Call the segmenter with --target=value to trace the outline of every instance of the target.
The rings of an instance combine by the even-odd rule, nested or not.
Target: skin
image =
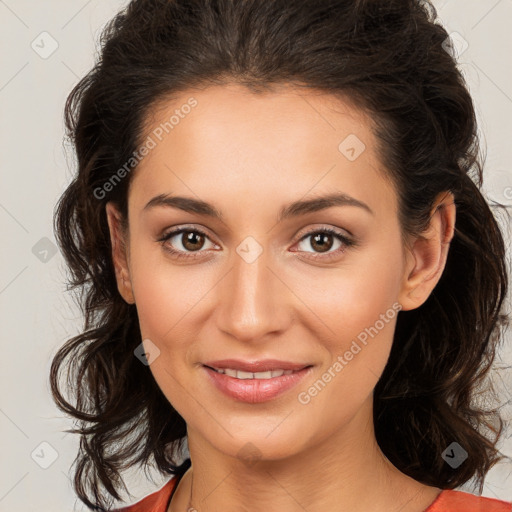
[[[186,511],[190,503],[199,512],[220,511],[380,511],[421,512],[433,502],[441,489],[420,484],[399,471],[378,448],[373,427],[373,390],[388,360],[397,316],[388,322],[307,405],[299,402],[297,396],[317,381],[361,333],[397,302],[404,311],[419,307],[428,297],[442,275],[455,222],[455,207],[452,194],[442,193],[434,205],[430,225],[421,238],[401,239],[396,192],[379,160],[369,118],[348,102],[315,90],[299,91],[287,85],[258,96],[240,85],[231,84],[187,91],[151,112],[147,125],[147,135],[192,96],[199,102],[140,163],[133,175],[128,197],[128,232],[122,233],[118,210],[109,202],[107,210],[119,291],[126,301],[137,305],[142,336],[161,350],[149,367],[165,396],[186,421],[192,468],[182,477],[168,512]],[[241,403],[219,392],[208,380],[201,362],[232,357],[249,360],[274,358],[314,365],[303,383],[267,403]],[[367,204],[373,213],[355,205],[338,206],[276,222],[279,210],[290,202],[339,191]],[[214,205],[223,214],[223,221],[161,205],[143,210],[150,199],[163,193],[198,198]],[[163,243],[157,240],[171,228],[182,226],[204,230],[208,236],[187,246],[182,233]],[[342,244],[335,236],[327,235],[325,252],[314,245],[313,236],[328,226],[358,242],[337,253]],[[352,162],[337,147],[351,133],[365,144],[365,150]],[[248,236],[254,237],[263,252],[250,264],[235,251]],[[167,245],[198,257],[180,261],[165,250]],[[242,449],[251,442],[258,460],[250,461]]]

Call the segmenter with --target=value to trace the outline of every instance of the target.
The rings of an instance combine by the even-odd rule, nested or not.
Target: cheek
[[[162,257],[150,261],[141,254],[141,258],[132,258],[133,286],[142,339],[150,339],[159,349],[159,356],[150,364],[150,369],[156,382],[169,401],[182,416],[190,419],[191,411],[190,396],[191,388],[188,383],[184,388],[184,383],[189,382],[192,367],[187,364],[192,362],[190,348],[194,340],[201,339],[201,323],[205,321],[197,316],[201,306],[201,301],[209,290],[204,278],[204,269],[200,272],[203,279],[198,279],[190,267],[173,266]],[[194,414],[200,415],[201,411],[196,410]]]
[[[345,424],[356,415],[373,391],[387,363],[392,344],[397,315],[401,308],[400,304],[393,300],[392,288],[376,287],[369,288],[366,293],[361,293],[355,275],[353,284],[349,279],[344,280],[345,289],[321,299],[326,303],[330,297],[334,305],[323,310],[322,319],[329,327],[329,335],[321,340],[322,346],[317,349],[323,353],[322,364],[315,373],[314,377],[297,391],[296,400],[300,405],[302,417],[307,424],[318,424],[317,418],[321,418],[321,436],[325,436],[337,429],[339,425]]]
[[[308,297],[305,301],[308,307],[323,324],[322,349],[325,354],[323,366],[320,372],[321,376],[326,372],[325,380],[333,383],[328,385],[331,390],[323,395],[327,405],[327,396],[342,396],[349,401],[360,402],[369,394],[377,382],[387,362],[392,344],[396,320],[401,307],[397,300],[400,287],[402,262],[400,251],[395,248],[363,255],[356,263],[325,276],[318,273],[316,279],[312,281],[311,276],[304,276],[298,281],[300,289],[296,292],[303,297]],[[318,334],[320,332],[318,323],[310,329]],[[319,383],[318,390],[322,389],[323,384]]]
[[[140,246],[132,252],[131,263],[131,271],[132,285],[134,293],[142,336],[165,342],[168,338],[179,341],[180,337],[176,335],[186,324],[188,336],[192,335],[189,319],[209,289],[205,279],[206,266],[202,265],[179,266],[170,262],[160,248]]]
[[[389,246],[375,243],[373,247],[350,254],[345,261],[341,262],[339,268],[321,269],[311,267],[284,271],[286,282],[294,282],[294,291],[323,325],[321,331],[325,332],[329,339],[333,339],[332,350],[342,350],[345,344],[379,321],[378,326],[384,337],[392,336],[389,325],[396,316],[393,306],[398,298],[402,279],[402,261],[399,246],[389,243]],[[384,318],[385,326],[379,320],[389,310],[388,317]]]
[[[377,285],[370,279],[365,279],[354,274],[350,279],[344,279],[339,288],[331,284],[331,292],[326,291],[317,295],[310,293],[308,297],[308,305],[321,319],[328,329],[324,329],[325,335],[322,339],[323,348],[327,355],[324,359],[326,368],[331,367],[335,361],[340,361],[343,366],[343,379],[348,378],[342,386],[350,388],[371,383],[375,384],[387,361],[392,344],[395,324],[400,305],[395,299],[393,283],[381,283]]]

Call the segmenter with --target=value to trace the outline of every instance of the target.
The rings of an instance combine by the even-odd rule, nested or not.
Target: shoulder
[[[512,512],[512,503],[492,498],[488,498],[467,493],[462,491],[450,490],[443,490],[429,508],[424,512]]]
[[[176,485],[178,478],[174,476],[159,490],[147,496],[133,505],[114,510],[113,512],[166,512],[168,507],[171,495]]]

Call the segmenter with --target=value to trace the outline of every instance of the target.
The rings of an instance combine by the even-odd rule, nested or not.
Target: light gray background
[[[60,512],[86,509],[74,498],[69,479],[69,468],[76,454],[77,440],[62,431],[71,425],[54,406],[49,394],[48,375],[51,358],[64,341],[81,330],[81,317],[70,296],[65,293],[63,258],[55,250],[52,223],[53,207],[70,180],[74,162],[71,152],[65,155],[63,144],[63,110],[66,97],[74,85],[93,65],[99,33],[104,24],[127,2],[116,0],[50,0],[43,2],[23,0],[0,0],[0,42],[2,50],[2,64],[0,68],[0,125],[1,155],[0,220],[2,239],[0,274],[0,305],[3,355],[1,371],[0,424],[1,440],[0,511],[19,512]],[[512,104],[511,37],[512,0],[443,0],[435,2],[441,19],[449,33],[458,32],[469,45],[458,58],[475,100],[483,144],[487,149],[485,188],[490,198],[512,205]],[[488,474],[483,495],[512,500],[512,467],[510,463],[501,463]],[[495,373],[494,381],[502,393],[506,418],[511,418],[510,391],[512,387],[511,375],[502,370]],[[157,488],[144,480],[143,472],[130,475],[128,482],[133,493],[140,497]],[[495,366],[500,369],[512,361],[510,333]],[[512,437],[510,433],[501,450],[512,456]],[[507,243],[510,244],[510,229],[507,225]],[[50,56],[52,45],[59,45]],[[57,459],[52,463],[53,449]]]

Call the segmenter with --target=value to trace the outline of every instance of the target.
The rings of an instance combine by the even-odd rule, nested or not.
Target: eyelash
[[[342,247],[330,253],[308,253],[313,255],[307,258],[329,260],[338,256],[346,250],[346,249],[357,245],[356,241],[348,238],[332,228],[322,228],[320,229],[312,230],[301,237],[297,243],[301,242],[305,239],[313,235],[320,234],[329,234],[334,236],[343,244]],[[187,253],[173,249],[169,245],[165,245],[168,240],[179,234],[186,233],[197,233],[207,238],[210,238],[206,233],[199,229],[195,228],[180,228],[166,233],[160,238],[157,241],[161,243],[165,250],[169,252],[178,259],[184,259],[197,258],[196,253],[205,252],[201,250],[195,251],[195,253]]]

